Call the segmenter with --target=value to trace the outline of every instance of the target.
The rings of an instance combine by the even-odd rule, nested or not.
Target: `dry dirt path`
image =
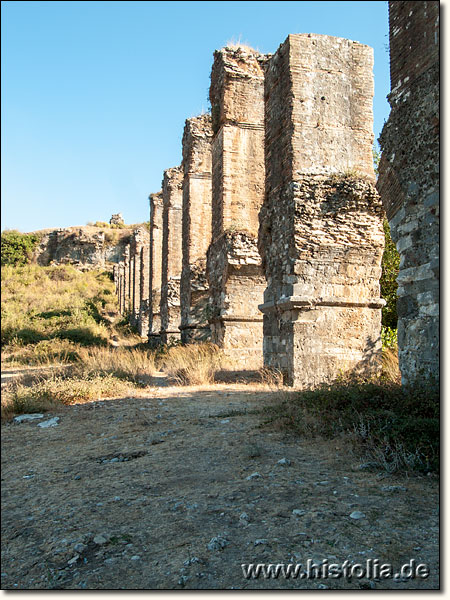
[[[271,399],[271,393],[241,385],[219,386],[213,389],[173,388],[154,389],[143,397],[109,400],[64,408],[43,418],[59,416],[58,426],[40,429],[38,420],[2,425],[2,486],[3,506],[2,589],[313,589],[317,588],[436,589],[438,585],[438,484],[432,477],[402,477],[360,470],[358,461],[330,442],[294,438],[259,426],[265,417],[257,411]],[[310,558],[318,562],[340,563],[346,560],[363,564],[369,557],[398,566],[412,559],[429,564],[432,573],[428,579],[398,582],[336,579],[245,579],[241,563],[305,563]],[[363,513],[360,519],[350,518],[350,513]]]

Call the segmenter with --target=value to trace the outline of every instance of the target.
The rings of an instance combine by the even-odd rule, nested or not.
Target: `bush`
[[[398,344],[397,333],[397,329],[395,329],[382,325],[381,336],[383,348],[397,348]]]
[[[39,240],[38,236],[34,234],[23,234],[18,231],[11,230],[2,232],[1,237],[1,265],[4,266],[8,265],[13,266],[17,266],[24,265],[30,262],[34,248]]]

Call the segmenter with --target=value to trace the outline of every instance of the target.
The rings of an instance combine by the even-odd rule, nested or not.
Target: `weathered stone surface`
[[[150,194],[150,279],[149,306],[149,343],[152,345],[159,343],[160,339],[161,323],[160,311],[161,289],[162,245],[163,205],[163,200],[162,191],[154,194]]]
[[[211,78],[210,95],[214,136],[212,144],[212,241],[208,254],[207,268],[213,314],[211,318],[212,341],[220,345],[230,357],[240,357],[243,350],[252,359],[254,367],[262,364],[262,321],[256,310],[259,303],[257,288],[261,285],[262,275],[256,244],[258,225],[258,215],[264,195],[264,66],[268,57],[252,50],[239,48],[226,48],[215,52]]]
[[[391,107],[390,117],[383,130],[379,140],[382,151],[379,180],[377,184],[390,224],[392,238],[395,242],[401,258],[398,280],[398,326],[399,360],[403,384],[409,384],[429,373],[439,379],[439,1],[420,2],[389,2],[391,92],[388,97]]]
[[[180,285],[181,323],[181,338],[184,343],[194,340],[204,340],[210,338],[210,329],[208,321],[208,308],[209,304],[208,285],[206,274],[206,253],[211,240],[211,206],[212,200],[211,177],[211,149],[212,131],[210,115],[203,115],[186,120],[183,138],[183,159],[182,166],[183,172],[182,255],[182,271]]]
[[[110,217],[109,224],[112,225],[124,225],[124,220],[121,213],[115,213],[117,214],[112,214],[111,219]]]
[[[266,365],[282,370],[288,384],[312,386],[332,380],[345,371],[376,371],[380,358],[381,302],[379,292],[380,267],[384,243],[381,202],[375,190],[372,160],[372,49],[345,39],[312,34],[290,35],[267,64],[265,77],[266,125],[266,196],[260,215],[259,248],[262,256],[267,285],[261,310],[264,314],[264,360]]]
[[[81,270],[99,269],[112,270],[113,265],[123,260],[125,246],[129,243],[130,229],[115,230],[113,231],[91,226],[73,227],[61,229],[45,230],[38,232],[42,237],[33,254],[33,261],[42,266],[47,266],[51,264],[69,264]]]
[[[208,251],[208,268],[210,292],[210,317],[212,340],[225,350],[226,355],[238,363],[244,359],[246,367],[255,368],[262,365],[262,330],[261,315],[258,309],[263,297],[265,286],[265,279],[261,269],[261,261],[258,251],[256,237],[248,232],[240,231],[233,232],[227,231],[212,243]]]
[[[180,283],[182,264],[182,187],[183,175],[180,166],[165,170],[162,187],[163,201],[163,224],[161,298],[160,308],[161,318],[161,342],[166,343],[171,339],[180,339]]]

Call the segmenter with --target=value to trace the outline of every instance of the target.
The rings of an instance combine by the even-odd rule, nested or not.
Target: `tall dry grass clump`
[[[155,352],[147,349],[137,348],[87,347],[89,348],[79,348],[80,369],[85,373],[95,374],[100,375],[111,374],[118,378],[127,380],[140,385],[147,383],[149,377],[155,374],[158,370],[156,365]]]
[[[2,421],[9,419],[15,414],[43,412],[54,409],[60,406],[86,402],[103,398],[117,397],[129,393],[130,389],[129,385],[111,375],[101,376],[72,376],[66,377],[58,375],[35,381],[31,387],[18,382],[11,383],[2,393],[1,406]]]
[[[213,384],[216,372],[224,367],[225,359],[223,353],[218,346],[211,343],[202,343],[183,346],[176,346],[168,349],[166,353],[160,358],[160,367],[179,385],[192,385]]]

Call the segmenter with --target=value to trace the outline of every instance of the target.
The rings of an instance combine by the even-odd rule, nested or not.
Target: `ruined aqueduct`
[[[370,47],[346,39],[314,34],[290,34],[273,55],[264,55],[245,47],[225,48],[215,52],[210,87],[211,114],[187,119],[182,140],[182,164],[164,171],[161,191],[150,195],[150,234],[144,227],[135,231],[124,259],[114,270],[120,309],[152,344],[180,338],[184,342],[209,339],[220,346],[227,355],[246,368],[267,366],[282,370],[287,384],[309,386],[332,380],[341,372],[376,372],[380,365],[382,300],[379,285],[384,244],[383,217],[386,212],[401,258],[398,296],[400,365],[403,383],[411,383],[422,372],[439,375],[439,216],[439,2],[389,1],[391,80],[391,114],[379,140],[383,151],[377,187],[373,167],[373,53]]]

